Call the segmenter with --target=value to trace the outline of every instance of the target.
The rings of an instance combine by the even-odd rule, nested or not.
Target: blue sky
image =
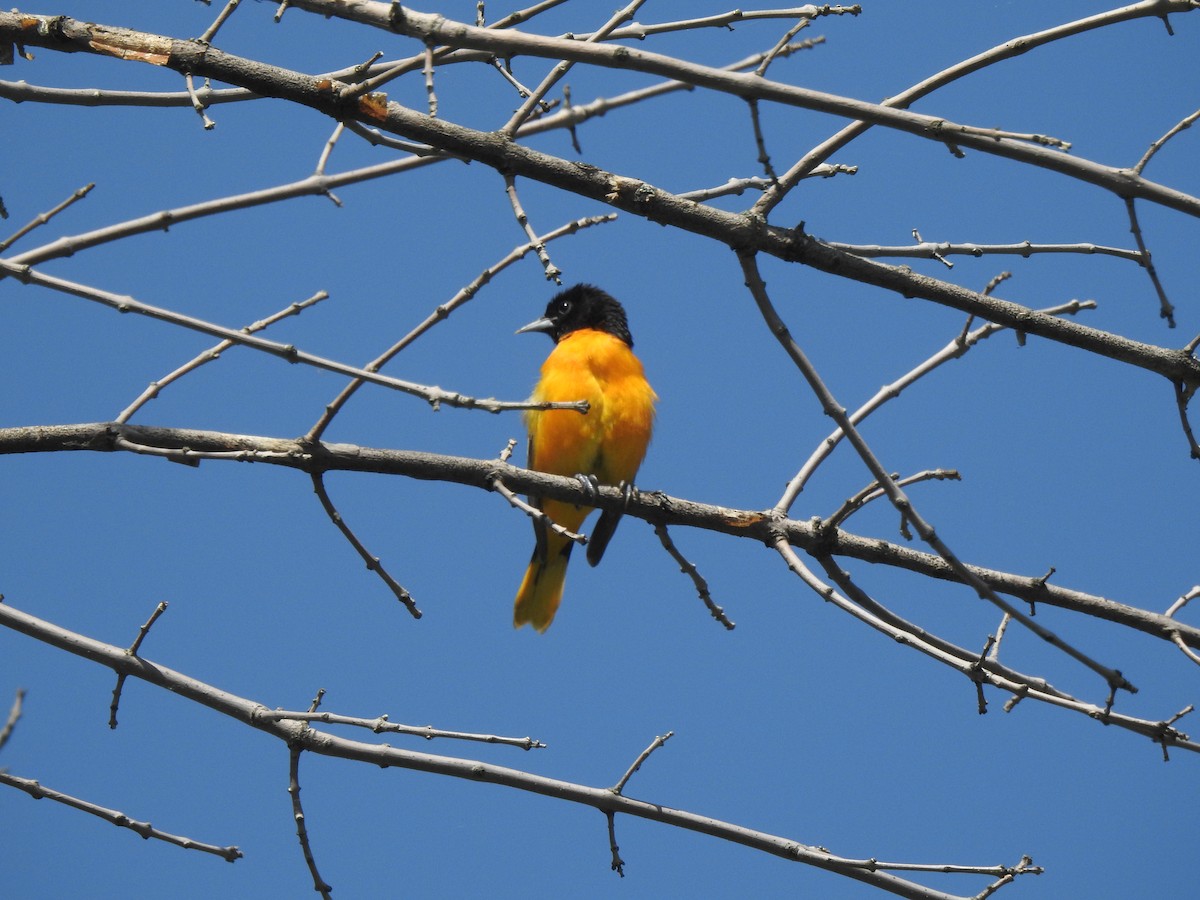
[[[161,599],[171,604],[142,647],[144,657],[270,707],[305,708],[319,687],[330,712],[544,740],[542,751],[389,737],[393,745],[477,759],[591,785],[612,785],[657,734],[676,733],[632,779],[625,793],[857,856],[920,863],[1012,865],[1026,852],[1048,871],[1003,890],[1009,897],[1183,895],[1191,888],[1196,759],[1068,712],[1026,702],[1005,715],[999,693],[980,717],[971,683],[823,604],[764,547],[686,528],[672,532],[738,628],[717,627],[645,522],[627,518],[599,568],[573,563],[560,616],[545,636],[510,628],[511,602],[533,543],[527,520],[496,495],[451,485],[334,472],[326,482],[341,512],[426,613],[413,622],[334,530],[299,472],[212,461],[194,469],[134,455],[5,456],[0,485],[0,592],[13,607],[123,647]],[[911,498],[963,560],[1029,576],[1056,567],[1055,583],[1160,612],[1196,583],[1197,477],[1164,379],[1038,339],[999,334],[912,388],[867,422],[862,432],[891,471],[957,468],[964,480],[914,486]],[[25,714],[0,758],[9,771],[198,840],[242,847],[235,865],[137,836],[61,806],[0,790],[0,867],[10,896],[305,896],[312,890],[290,820],[287,749],[274,740],[141,682],[126,685],[118,730],[106,727],[113,674],[11,632],[0,632],[0,705],[25,686]],[[311,197],[178,225],[43,264],[42,271],[238,328],[324,289],[331,298],[266,335],[351,364],[364,364],[523,240],[495,171],[448,162],[412,174],[338,189],[343,206]],[[304,755],[300,770],[313,850],[336,896],[882,896],[845,879],[655,823],[617,819],[625,879],[612,874],[604,817],[596,811],[506,789]],[[831,424],[761,322],[728,249],[627,215],[550,246],[566,283],[594,281],[624,301],[646,371],[662,399],[655,437],[639,487],[743,509],[769,508]],[[191,109],[78,108],[0,101],[0,192],[10,213],[6,233],[93,181],[92,195],[8,252],[177,206],[290,182],[310,173],[333,126],[310,111],[270,101],[214,106],[209,133]],[[805,183],[774,215],[828,240],[902,245],[912,240],[1074,242],[1133,247],[1123,203],[1098,189],[977,152],[956,160],[940,145],[876,128],[833,157],[859,173]],[[1121,167],[1200,104],[1200,13],[1122,25],[1039,49],[935,93],[914,108],[952,120],[1061,136],[1078,156]],[[7,280],[0,284],[0,427],[111,420],[148,384],[211,345],[213,339]],[[824,19],[807,30],[827,43],[772,66],[772,78],[875,101],[1001,41],[1107,8],[1091,2],[922,5],[866,2],[862,16]],[[1179,322],[1168,330],[1145,272],[1127,260],[1076,254],[903,262],[978,290],[1003,268],[1014,274],[997,294],[1033,307],[1094,298],[1087,325],[1178,348],[1198,332],[1196,220],[1141,204],[1141,223]],[[777,307],[842,404],[854,408],[961,331],[962,314],[771,260],[762,262]],[[692,91],[612,113],[579,129],[585,161],[678,192],[760,173],[742,101]],[[401,355],[388,374],[477,396],[524,399],[550,343],[514,330],[539,315],[552,290],[530,256]],[[343,385],[340,378],[238,348],[165,390],[134,422],[286,437],[303,434]],[[491,458],[523,430],[518,415],[442,410],[385,389],[364,389],[333,423],[329,440]],[[274,26],[274,3],[244,3],[213,42],[222,50],[313,73],[417,52],[417,43],[293,10]],[[1116,708],[1158,721],[1197,700],[1197,668],[1170,644],[1043,606],[1037,619],[1138,685]],[[898,612],[945,637],[980,649],[1000,617],[966,590],[848,561],[856,581]],[[150,66],[38,50],[0,76],[46,86],[180,90],[179,76]],[[217,10],[194,2],[60,3],[22,11],[72,15],[185,38],[203,33]],[[437,76],[441,116],[487,131],[503,124],[517,100],[496,74],[460,66]],[[786,26],[776,21],[655,39],[647,47],[721,65],[772,45]],[[1100,681],[1014,626],[1001,658],[1096,703],[1107,693]],[[833,117],[764,105],[767,144],[779,169],[840,126]],[[829,514],[870,479],[861,462],[842,446],[796,503],[795,519]],[[520,198],[539,232],[605,208],[522,180]],[[1196,195],[1196,130],[1161,150],[1146,176]],[[568,77],[576,103],[654,81],[642,76],[576,68]],[[610,14],[607,5],[569,3],[546,20],[547,32],[591,30]],[[854,532],[899,542],[895,512],[878,502],[849,521]],[[392,158],[346,134],[328,164],[332,173]],[[726,10],[728,4],[653,2],[638,14],[643,23]],[[987,879],[966,875],[917,878],[949,893],[974,895]],[[421,109],[424,81],[411,75],[388,92]],[[565,133],[531,139],[539,150],[575,158]],[[548,63],[518,59],[517,74],[537,83]],[[471,21],[475,3],[422,7]],[[750,199],[713,201],[735,211]]]

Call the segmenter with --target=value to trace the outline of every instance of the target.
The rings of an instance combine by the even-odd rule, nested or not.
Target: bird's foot
[[[581,473],[577,473],[575,477],[580,483],[588,499],[592,501],[596,500],[598,496],[599,482],[595,475]]]
[[[623,511],[627,511],[632,500],[637,496],[638,492],[634,485],[629,482],[621,481],[618,486],[621,491],[623,502]]]

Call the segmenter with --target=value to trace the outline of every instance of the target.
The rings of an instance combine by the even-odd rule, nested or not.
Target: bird
[[[657,396],[646,379],[641,361],[633,354],[633,341],[622,303],[592,284],[578,284],[551,297],[543,316],[516,331],[547,333],[556,344],[543,365],[531,398],[535,402],[587,401],[589,408],[585,415],[570,409],[528,410],[524,416],[528,431],[528,468],[541,472],[580,479],[593,493],[598,484],[621,486],[628,502],[634,479],[646,453],[652,434]],[[566,568],[575,542],[549,528],[542,520],[534,519],[535,548],[514,602],[514,628],[529,624],[540,633],[551,625],[561,602]],[[530,501],[555,523],[576,533],[593,508],[555,500],[534,498]],[[624,511],[604,510],[588,541],[587,560],[593,567],[599,563]]]

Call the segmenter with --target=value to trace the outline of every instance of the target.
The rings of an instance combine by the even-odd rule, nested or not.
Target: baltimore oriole
[[[543,317],[519,329],[518,333],[537,331],[548,333],[556,345],[541,368],[541,376],[532,394],[533,401],[587,401],[590,409],[585,415],[573,410],[531,410],[525,414],[529,434],[528,467],[533,470],[580,479],[586,484],[619,485],[629,491],[650,442],[656,395],[644,376],[642,364],[632,352],[633,343],[622,304],[593,285],[579,284],[552,297]],[[567,565],[574,542],[534,520],[535,548],[514,604],[514,628],[530,622],[539,633],[549,627],[560,604]],[[593,508],[536,497],[532,502],[557,524],[576,533]],[[598,564],[623,513],[606,509],[588,540],[587,559],[592,566]]]

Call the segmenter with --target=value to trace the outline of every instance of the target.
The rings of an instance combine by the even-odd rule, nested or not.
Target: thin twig
[[[637,104],[658,97],[692,88],[688,83],[676,80],[668,80],[609,98],[602,97],[583,105],[573,105],[553,115],[536,120],[530,119],[518,130],[518,137],[525,137],[564,127],[574,132],[575,126],[596,117],[603,116],[612,110]],[[740,72],[756,67],[765,56],[765,52],[751,55],[717,70],[721,72]],[[824,38],[813,38],[789,44],[780,55],[781,58],[813,47],[824,42]],[[576,152],[581,152],[577,141],[573,143]]]
[[[677,194],[678,198],[700,203],[719,197],[733,195],[740,196],[748,190],[764,191],[772,185],[772,178],[760,176],[752,176],[743,178],[730,178],[724,184],[709,188],[698,189]],[[842,164],[823,164],[804,177],[811,178],[828,178],[840,174],[856,175],[859,167]],[[853,253],[855,245],[841,245],[841,248]],[[831,242],[829,246],[837,246]]]
[[[352,98],[375,90],[418,67],[427,67],[431,59],[441,64],[445,59],[462,56],[455,48],[445,47],[432,48],[431,43],[427,42],[422,54],[389,64],[378,73],[366,79],[347,91],[346,96]],[[545,0],[524,10],[520,10],[487,27],[479,23],[479,12],[477,8],[476,22],[477,26],[493,30],[502,30],[524,22],[540,13],[563,3],[566,0]]]
[[[584,534],[572,532],[556,522],[543,511],[524,501],[504,484],[498,474],[491,479],[491,485],[494,491],[501,494],[512,506],[556,533],[574,542],[582,545],[587,543],[588,539]]]
[[[511,207],[519,225],[527,236],[543,267],[546,280],[561,285],[561,271],[551,260],[543,242],[538,237],[530,224],[528,217],[521,203],[516,189],[515,178],[511,173],[506,173],[504,177],[506,193],[509,199]]]
[[[1187,129],[1198,120],[1200,120],[1200,108],[1173,126],[1162,137],[1151,143],[1144,155],[1132,169],[1134,173],[1141,174],[1146,166],[1157,152],[1172,138],[1181,132]]]
[[[33,102],[47,104],[92,107],[115,106],[129,106],[153,108],[192,106],[192,98],[186,90],[168,91],[155,91],[85,88],[59,88],[20,81],[14,82],[0,79],[0,97],[17,102]],[[228,88],[216,90],[207,83],[194,93],[206,107],[222,103],[252,102],[262,98],[245,88]]]
[[[433,158],[406,158],[354,169],[340,174],[321,176],[310,175],[297,181],[160,211],[103,227],[77,235],[62,236],[43,246],[15,255],[10,262],[31,265],[53,259],[73,256],[86,249],[121,240],[136,235],[162,231],[185,222],[306,196],[321,195],[334,188],[399,174],[437,161]]]
[[[998,661],[1000,646],[1007,629],[1008,624],[1011,620],[1010,616],[1004,614],[993,638],[988,656],[991,661]]]
[[[139,629],[138,633],[130,647],[126,650],[126,654],[131,657],[136,657],[141,644],[152,626],[168,607],[167,601],[161,601],[156,607],[146,622]],[[117,726],[117,713],[121,696],[127,673],[121,671],[117,676],[110,706],[109,728],[114,730]]]
[[[0,784],[4,784],[22,791],[35,799],[49,799],[103,819],[117,826],[130,829],[144,839],[157,839],[187,849],[194,850],[218,856],[229,862],[242,858],[243,854],[237,846],[219,846],[196,841],[190,838],[165,832],[153,827],[149,822],[138,821],[117,810],[109,809],[41,785],[37,780],[15,777],[0,771]]]
[[[95,187],[95,183],[88,183],[49,211],[38,215],[31,221],[4,240],[0,242],[0,253],[5,250],[22,237],[47,223],[58,214],[89,194]]]
[[[524,501],[504,484],[501,475],[496,472],[489,480],[490,488],[500,494],[514,507],[549,529],[571,541],[584,545],[589,540],[585,534],[572,532],[556,522],[542,510]],[[517,443],[516,439],[510,439],[499,456],[501,462],[508,462]]]
[[[552,87],[565,76],[576,63],[566,60],[561,60],[552,68],[550,72],[536,88],[532,90],[521,106],[499,130],[501,134],[511,137],[515,135],[520,127],[530,116]],[[593,43],[604,39],[623,22],[631,18],[637,10],[647,0],[633,0],[627,6],[619,10],[597,31],[583,39],[582,43]]]
[[[505,29],[522,24],[540,14],[563,4],[568,0],[540,0],[530,6],[513,12],[489,26],[493,29]]]
[[[1126,198],[1125,204],[1130,223],[1130,231],[1133,235],[1137,244],[1139,253],[1139,260],[1150,279],[1160,302],[1160,318],[1166,319],[1169,328],[1174,328],[1176,324],[1174,317],[1174,308],[1167,296],[1144,240],[1135,207],[1135,201],[1131,198]]]
[[[203,352],[167,375],[153,382],[124,410],[113,420],[118,424],[126,422],[143,406],[151,400],[157,398],[162,389],[174,381],[205,364],[217,359],[226,350],[235,346],[235,342],[226,340]],[[241,329],[243,333],[250,334],[260,331],[283,319],[300,313],[305,309],[328,298],[328,292],[320,291],[305,300],[292,304],[268,317]]]
[[[740,8],[705,17],[646,25],[636,22],[612,32],[609,36],[610,40],[632,39],[643,40],[647,37],[660,34],[707,28],[723,28],[731,30],[734,24],[757,20],[774,19],[815,18],[825,16],[859,15],[862,7],[857,4],[846,6],[823,4],[809,4],[804,6],[784,9],[744,10]],[[577,37],[589,37],[585,34]]]
[[[585,228],[615,220],[617,214],[604,214],[575,220],[512,250],[503,258],[484,270],[447,302],[436,307],[431,314],[411,331],[363,368],[367,371],[376,372],[419,337],[471,299],[498,274],[521,259],[540,244],[544,245],[563,236],[572,235]],[[338,413],[363,384],[363,379],[354,379],[347,384],[333,401],[326,406],[321,416],[305,436],[305,441],[316,443]]]
[[[858,861],[865,868],[894,871],[911,871],[935,873],[978,874],[1001,876],[1009,876],[1021,874],[1044,874],[1044,868],[1031,866],[1032,859],[1026,855],[1015,868],[1001,865],[991,866],[967,866],[932,864],[904,863],[889,862],[876,859],[870,859]],[[978,900],[978,896],[970,900]]]
[[[1001,271],[989,281],[981,293],[985,296],[990,296],[998,286],[1012,277],[1012,271]]]
[[[680,571],[690,577],[700,598],[707,608],[714,619],[723,625],[728,631],[735,629],[735,623],[726,616],[723,608],[715,603],[711,596],[707,582],[701,575],[695,565],[685,558],[675,545],[665,524],[660,522],[654,524],[654,530],[664,548],[680,566]]]
[[[331,895],[332,887],[320,876],[310,842],[305,817],[300,798],[301,789],[298,778],[299,759],[303,749],[298,744],[290,747],[288,792],[291,800],[294,821],[303,856],[312,878],[315,891],[321,894],[323,900],[332,900]]]
[[[758,99],[750,98],[747,102],[750,113],[753,133],[758,154],[757,161],[762,166],[769,184],[773,185],[778,183],[778,177],[771,163],[770,156],[767,150],[760,119]]]
[[[312,459],[312,455],[306,452],[278,451],[246,448],[226,451],[199,450],[188,447],[163,447],[145,444],[132,440],[121,434],[113,436],[113,448],[139,454],[163,458],[169,461],[197,468],[202,460],[215,460],[245,462],[263,462],[278,460]]]
[[[378,557],[371,554],[346,523],[334,505],[325,488],[322,473],[312,473],[311,477],[314,490],[326,514],[366,564],[367,569],[377,574],[393,594],[406,608],[414,619],[420,619],[422,614],[410,593],[391,576]]]
[[[458,158],[453,154],[444,152],[425,144],[421,144],[396,138],[385,134],[374,128],[369,127],[360,122],[354,121],[345,121],[345,126],[348,130],[365,140],[373,146],[384,147],[411,154],[423,162],[429,163]]]
[[[497,57],[493,56],[490,61],[493,68],[516,90],[518,95],[521,99],[525,99],[531,95],[532,91],[516,78],[507,62]]]
[[[987,658],[980,663],[978,654],[955,645],[899,617],[873,599],[850,580],[849,573],[841,571],[828,555],[818,555],[818,560],[830,576],[847,594],[842,594],[816,576],[783,537],[772,544],[789,569],[822,598],[899,643],[910,647],[966,675],[970,675],[972,669],[989,684],[1015,696],[1009,703],[1027,697],[1085,715],[1093,720],[1135,731],[1157,742],[1180,746],[1200,752],[1200,743],[1193,742],[1187,735],[1162,723],[1116,713],[1106,713],[1102,707],[1078,699],[1054,687],[1044,679],[1018,672]]]
[[[1026,258],[1035,254],[1068,254],[1105,255],[1142,263],[1142,253],[1136,250],[1086,243],[1036,243],[1025,241],[1008,244],[982,244],[967,242],[932,242],[926,241],[913,245],[850,244],[830,241],[828,245],[863,258],[913,258],[936,259],[950,265],[943,257],[951,255],[966,255],[978,258],[987,255],[1016,255]]]
[[[637,772],[643,764],[655,750],[663,746],[667,740],[674,736],[674,731],[669,731],[662,735],[656,737],[650,744],[636,759],[626,772],[610,790],[615,794],[620,795],[633,774]]]
[[[766,54],[754,73],[761,77],[765,77],[767,69],[774,60],[791,41],[796,34],[811,23],[811,18],[801,18],[791,26],[777,42],[775,46]]]
[[[467,409],[478,409],[495,413],[510,410],[545,409],[570,409],[580,412],[586,412],[585,403],[543,403],[500,401],[493,398],[476,398],[430,386],[421,385],[371,372],[300,350],[293,345],[271,341],[190,316],[140,302],[127,295],[119,295],[45,274],[30,267],[0,259],[0,269],[26,284],[34,284],[104,305],[121,312],[132,312],[192,330],[222,338],[283,359],[367,381],[422,398],[436,409],[442,404]]]
[[[681,193],[677,195],[680,199],[684,199],[699,203],[725,196],[740,196],[748,190],[763,191],[772,184],[772,179],[764,176],[751,176],[742,178],[731,177],[723,184],[714,187],[698,189]]]
[[[192,103],[193,109],[200,116],[204,130],[211,130],[215,128],[215,122],[207,114],[205,105],[198,96],[195,88],[193,75],[190,73],[185,74],[185,83],[187,91]],[[208,81],[206,78],[206,86],[208,86]]]
[[[1016,877],[1022,874],[1043,874],[1044,870],[1042,867],[1036,867],[1032,865],[1032,858],[1024,854],[1016,866],[1001,873],[999,878],[978,894],[971,900],[985,900],[1001,888],[1014,881]]]
[[[1195,585],[1188,591],[1182,595],[1168,608],[1164,614],[1168,618],[1172,617],[1183,608],[1186,604],[1200,596],[1200,585]]]
[[[308,712],[277,710],[259,712],[259,717],[278,721],[291,720],[357,727],[367,729],[377,734],[390,733],[419,737],[429,741],[436,739],[447,739],[510,746],[525,750],[544,749],[547,745],[541,741],[528,737],[518,738],[479,733],[453,731],[435,728],[431,725],[415,726],[391,722],[387,713],[371,719],[317,711],[311,708]]]
[[[428,113],[430,117],[436,118],[438,114],[438,99],[435,91],[434,76],[434,48],[431,42],[426,42],[424,53],[424,71],[425,85],[428,102]]]
[[[615,825],[615,812],[606,809],[605,813],[607,821],[607,825],[610,848],[612,858],[611,865],[611,869],[617,872],[620,878],[624,878],[624,861],[619,854],[619,849],[616,838]]]
[[[1188,414],[1189,403],[1196,392],[1197,387],[1176,382],[1174,386],[1177,408],[1180,418],[1182,431],[1189,445],[1191,458],[1200,460],[1200,443],[1198,443],[1192,428]]]
[[[884,387],[850,415],[850,421],[857,425],[889,401],[898,397],[908,387],[946,363],[964,355],[977,343],[1000,331],[1006,330],[1007,326],[988,323],[972,332],[966,331],[971,323],[969,318],[963,331],[940,350],[904,375]],[[816,447],[789,484],[774,509],[785,515],[817,469],[843,439],[843,431],[836,429]],[[1095,308],[1095,301],[1074,301],[1042,310],[1046,315],[1073,315],[1082,310]]]
[[[237,8],[240,4],[241,0],[228,0],[227,4],[212,24],[198,39],[201,43],[210,43],[217,33],[220,28],[228,18]]]
[[[344,122],[338,122],[323,147],[314,170],[314,176],[324,176],[327,163],[338,141],[347,126]],[[340,209],[343,205],[341,201],[331,190],[325,189],[324,195]]]
[[[1200,655],[1187,646],[1180,634],[1176,633],[1172,635],[1172,640],[1181,651],[1191,660],[1200,666]]]
[[[444,47],[433,49],[426,42],[426,49],[416,56],[385,64],[377,71],[352,86],[343,89],[343,98],[349,100],[375,92],[381,87],[417,68],[427,68],[429,58],[440,61],[442,57],[451,55],[454,51],[450,48]]]
[[[0,728],[0,752],[4,748],[22,714],[23,701],[26,695],[26,690],[19,688],[15,693],[14,700],[3,728]]]
[[[819,524],[821,529],[839,528],[849,517],[861,509],[868,503],[887,495],[877,482],[873,482],[846,500],[838,510]],[[899,487],[931,480],[961,480],[961,475],[957,470],[935,469],[916,473],[901,479],[897,472],[891,475]]]

